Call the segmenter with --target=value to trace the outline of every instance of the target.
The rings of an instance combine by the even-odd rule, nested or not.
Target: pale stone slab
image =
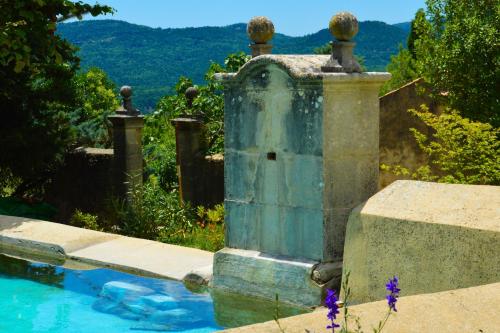
[[[193,280],[199,274],[201,279],[209,278],[213,259],[213,253],[201,250],[128,237],[83,229],[55,223],[23,218],[7,216],[0,216],[0,249],[13,249],[25,252],[60,258],[68,258],[79,261],[123,270],[133,273],[152,275],[160,277],[182,280],[185,276],[190,275]]]
[[[119,235],[108,234],[54,223],[20,217],[4,216],[0,215],[0,247],[5,246],[23,248],[31,252],[43,252],[57,256],[63,256],[68,252],[74,251],[92,244],[103,242],[117,238]]]
[[[125,237],[119,237],[119,238],[84,248],[67,254],[72,259],[123,269],[134,272],[141,273],[147,273],[178,280],[182,280],[183,278],[194,270],[212,264],[213,256],[210,252],[151,241],[140,239]]]
[[[454,185],[409,181],[397,181],[355,209],[351,215],[347,226],[344,259],[344,271],[350,270],[350,285],[352,289],[352,301],[360,303],[384,299],[384,290],[377,287],[395,274],[399,277],[405,294],[409,295],[463,288],[496,282],[500,281],[500,186],[490,186]]]
[[[500,283],[483,286],[437,293],[404,297],[400,298],[397,304],[398,313],[390,317],[383,331],[385,333],[430,333],[483,332],[497,332],[500,327],[500,317],[498,313],[500,306]],[[304,333],[306,329],[313,333],[327,332],[326,327],[328,323],[326,318],[327,310],[323,308],[312,313],[288,318],[280,320],[280,323],[286,333]],[[350,307],[349,313],[359,317],[364,332],[371,332],[371,327],[376,327],[387,311],[387,304],[384,300]],[[282,333],[274,321],[238,328],[224,331],[234,333]],[[349,329],[354,329],[357,325],[351,321]],[[338,317],[337,322],[343,322],[342,312]],[[383,285],[378,287],[383,289]]]

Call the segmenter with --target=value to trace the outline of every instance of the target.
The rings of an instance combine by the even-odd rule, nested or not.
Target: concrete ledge
[[[192,280],[196,281],[196,276],[200,275],[204,279],[209,276],[213,259],[213,253],[201,250],[128,237],[83,229],[60,224],[30,219],[0,215],[0,250],[15,250],[29,254],[33,254],[60,259],[70,259],[84,263],[118,269],[132,273],[181,280],[190,275]]]
[[[237,292],[245,295],[274,300],[277,293],[281,302],[311,307],[320,304],[322,300],[323,286],[318,285],[311,280],[312,271],[317,262],[306,260],[291,259],[269,255],[255,251],[225,248],[214,255],[214,274],[212,284],[213,288]]]
[[[500,325],[500,317],[498,313],[500,306],[500,283],[483,286],[437,293],[403,297],[397,303],[398,312],[390,317],[383,331],[385,333],[425,333],[488,332],[497,332]],[[312,313],[283,319],[280,323],[286,333],[304,333],[306,329],[315,333],[325,332],[328,323],[326,318],[327,310],[323,308]],[[364,332],[372,332],[371,327],[376,327],[387,311],[387,305],[386,300],[349,307],[349,314],[359,317]],[[274,321],[238,328],[224,331],[230,333],[282,333]],[[351,330],[357,326],[353,319],[348,322]],[[343,322],[343,317],[341,313],[337,322]],[[384,290],[383,285],[378,288]]]
[[[384,299],[384,290],[378,287],[393,275],[399,276],[406,295],[410,295],[449,290],[499,282],[500,276],[500,187],[490,186],[455,185],[409,181],[397,181],[371,198],[364,204],[353,211],[349,219],[346,234],[344,257],[344,270],[350,270],[350,286],[352,290],[352,301],[358,303]]]

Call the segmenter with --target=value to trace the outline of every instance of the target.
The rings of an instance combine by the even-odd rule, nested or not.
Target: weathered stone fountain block
[[[350,210],[376,193],[378,181],[378,146],[379,86],[390,77],[385,73],[322,73],[321,68],[329,56],[307,56],[263,55],[251,60],[237,74],[220,74],[225,86],[225,171],[226,249],[215,254],[213,287],[274,299],[276,292],[282,301],[306,305],[317,305],[321,303],[323,284],[319,285],[310,278],[316,265],[342,261],[346,223]],[[330,284],[338,283],[339,274],[332,273]]]

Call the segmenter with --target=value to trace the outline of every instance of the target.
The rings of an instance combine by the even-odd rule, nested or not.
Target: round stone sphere
[[[247,33],[249,37],[254,43],[259,44],[264,44],[271,40],[275,32],[274,26],[271,20],[266,17],[262,16],[258,16],[251,19],[247,26]]]
[[[125,98],[130,98],[132,95],[132,88],[129,86],[122,86],[120,90],[120,95]]]
[[[346,12],[341,12],[332,17],[329,23],[329,29],[331,33],[337,40],[342,41],[349,41],[356,36],[359,30],[359,26],[358,21],[354,15],[350,13]]]
[[[195,87],[188,87],[185,92],[185,96],[188,100],[192,100],[197,97],[198,93],[198,89]]]

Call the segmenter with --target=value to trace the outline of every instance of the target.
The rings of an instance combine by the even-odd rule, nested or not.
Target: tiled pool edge
[[[151,241],[83,229],[45,221],[16,217],[0,215],[0,249],[10,249],[29,254],[35,254],[40,256],[62,260],[66,259],[115,269],[131,273],[169,279],[182,280],[188,275],[190,282],[206,283],[210,278],[213,259],[213,253],[205,251]]]

